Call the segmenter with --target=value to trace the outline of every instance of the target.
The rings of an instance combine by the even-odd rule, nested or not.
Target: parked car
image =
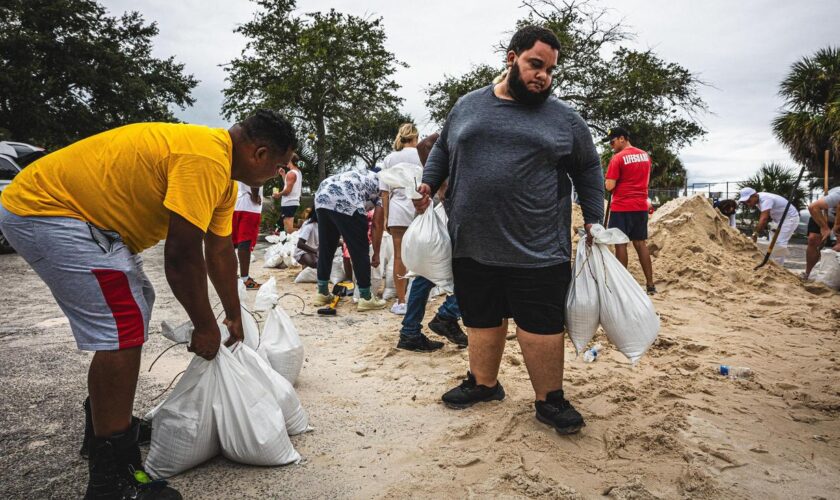
[[[19,142],[4,141],[0,141],[0,196],[2,196],[2,191],[10,184],[12,180],[23,168],[48,153],[42,148]],[[0,231],[0,254],[13,252],[14,250]]]
[[[799,222],[794,234],[803,237],[807,237],[807,230],[808,224],[811,218],[809,210],[807,208],[799,211]]]

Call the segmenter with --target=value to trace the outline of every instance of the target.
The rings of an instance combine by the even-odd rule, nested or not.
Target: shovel
[[[775,232],[762,262],[753,269],[757,270],[767,264],[777,241],[779,235],[781,231],[781,227],[784,223],[787,217],[787,213],[790,207],[797,188],[804,174],[806,167],[803,166],[796,181],[793,185],[789,196],[787,204],[783,212],[782,218]]]

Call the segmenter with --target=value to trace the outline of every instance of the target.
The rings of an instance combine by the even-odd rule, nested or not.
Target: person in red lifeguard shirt
[[[651,169],[651,161],[647,152],[632,146],[629,133],[623,127],[611,128],[603,142],[608,142],[615,154],[610,161],[605,178],[605,190],[612,192],[611,213],[608,224],[610,228],[618,228],[629,237],[638,255],[646,280],[646,292],[651,295],[656,293],[653,277],[651,258],[646,242],[648,235],[648,188]],[[619,261],[627,268],[628,262],[627,244],[616,244],[615,254]]]

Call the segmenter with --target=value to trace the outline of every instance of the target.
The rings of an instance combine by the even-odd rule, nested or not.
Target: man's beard
[[[508,75],[508,87],[510,95],[518,102],[528,105],[538,105],[543,103],[551,94],[551,90],[550,86],[540,92],[536,92],[530,91],[525,83],[522,79],[519,69],[518,61],[512,65]]]

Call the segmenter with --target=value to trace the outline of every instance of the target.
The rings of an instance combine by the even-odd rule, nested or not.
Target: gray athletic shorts
[[[153,288],[143,270],[141,257],[131,253],[117,233],[99,229],[83,221],[61,217],[20,217],[0,206],[0,229],[12,246],[29,264],[48,286],[60,307],[69,320],[78,348],[86,351],[117,350],[141,346],[147,338],[149,321],[155,297]]]

